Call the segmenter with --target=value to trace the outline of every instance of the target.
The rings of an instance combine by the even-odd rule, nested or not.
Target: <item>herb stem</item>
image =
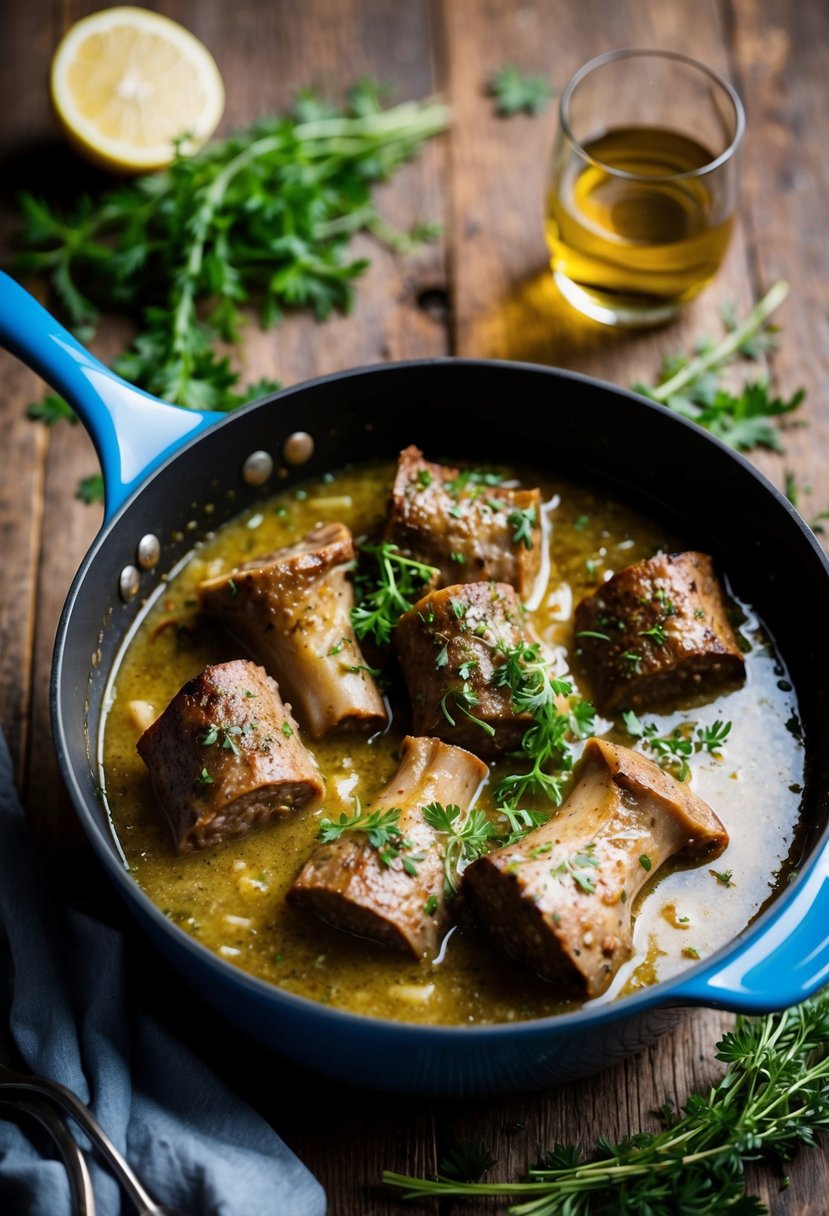
[[[759,331],[785,299],[789,291],[788,283],[779,279],[755,306],[745,319],[712,348],[693,359],[670,379],[647,391],[651,399],[663,404],[688,385],[693,383],[707,372],[719,367],[728,361],[750,337]]]

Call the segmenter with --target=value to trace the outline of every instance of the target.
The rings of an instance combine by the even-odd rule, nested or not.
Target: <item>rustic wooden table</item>
[[[286,106],[297,88],[313,82],[335,94],[365,73],[392,84],[399,99],[441,92],[455,111],[451,135],[434,142],[382,192],[383,210],[401,228],[424,216],[442,220],[444,237],[415,255],[401,258],[361,239],[371,263],[352,315],[323,325],[296,316],[267,336],[251,325],[243,355],[245,377],[272,376],[287,384],[344,367],[410,357],[452,354],[526,360],[578,369],[624,385],[654,375],[663,356],[716,329],[719,306],[731,299],[742,309],[780,276],[793,287],[780,319],[786,330],[767,370],[783,392],[806,386],[805,427],[787,432],[785,457],[761,456],[757,461],[778,485],[792,471],[807,518],[829,507],[826,451],[829,439],[829,231],[826,221],[829,174],[825,48],[829,43],[829,6],[819,0],[456,0],[308,0],[300,5],[278,0],[168,0],[156,6],[193,29],[214,52],[227,85],[226,131]],[[489,73],[508,62],[547,76],[559,89],[579,63],[604,50],[631,44],[681,50],[728,74],[745,99],[748,117],[739,229],[715,285],[675,324],[649,333],[614,333],[577,319],[556,296],[548,271],[539,209],[555,120],[553,105],[541,116],[498,120],[482,90]],[[713,1077],[712,1047],[728,1017],[700,1011],[642,1055],[595,1078],[527,1096],[476,1102],[412,1102],[347,1090],[272,1063],[264,1086],[243,1051],[235,1078],[327,1186],[332,1214],[438,1213],[435,1202],[402,1206],[378,1184],[383,1166],[407,1172],[433,1172],[444,1145],[459,1138],[482,1141],[498,1159],[498,1176],[515,1177],[554,1141],[616,1137],[652,1123],[650,1112],[669,1096],[678,1103]],[[11,746],[28,811],[42,840],[65,847],[73,836],[49,741],[48,679],[57,616],[74,571],[99,524],[99,512],[73,499],[77,479],[95,469],[95,455],[81,428],[57,427],[50,433],[25,420],[25,405],[43,390],[35,376],[4,354],[0,359],[0,526],[3,577],[0,583],[0,720]],[[24,185],[51,194],[74,190],[84,173],[60,144],[48,104],[47,65],[58,38],[71,22],[100,5],[80,0],[4,0],[0,52],[0,238],[6,248],[14,225],[14,191]],[[829,1208],[829,1154],[825,1145],[794,1162],[789,1189],[782,1191],[768,1173],[752,1175],[751,1184],[775,1213],[825,1214]],[[103,332],[95,349],[104,359],[115,353],[124,334],[114,325]],[[441,1206],[442,1215],[499,1211],[490,1200]]]

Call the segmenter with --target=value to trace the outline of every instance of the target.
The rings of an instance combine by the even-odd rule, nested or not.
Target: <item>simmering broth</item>
[[[352,812],[357,797],[364,807],[395,771],[400,740],[406,732],[406,701],[392,684],[392,727],[372,740],[350,733],[309,742],[328,784],[323,808],[295,814],[243,839],[206,851],[177,855],[135,744],[141,733],[134,702],[146,702],[159,714],[182,685],[209,664],[240,657],[238,646],[199,617],[196,590],[201,581],[296,540],[319,522],[343,521],[357,538],[374,530],[384,513],[394,468],[384,465],[343,471],[293,488],[249,510],[203,541],[153,599],[124,648],[110,687],[101,745],[103,784],[115,831],[132,875],[165,915],[227,961],[281,988],[361,1014],[434,1024],[506,1022],[571,1010],[577,1003],[481,938],[466,924],[452,930],[435,959],[415,963],[377,944],[342,933],[284,902],[285,893],[314,846],[321,818]],[[702,752],[690,758],[692,787],[716,810],[731,836],[728,850],[711,866],[658,872],[640,897],[636,913],[635,948],[601,1002],[670,976],[733,938],[762,907],[783,879],[796,834],[804,758],[796,732],[797,705],[783,667],[751,606],[740,605],[740,634],[745,643],[748,677],[743,688],[669,714],[641,713],[642,720],[657,723],[662,737],[684,722],[702,727],[729,720],[733,726],[719,755]],[[546,501],[552,574],[540,605],[528,614],[533,627],[582,692],[572,621],[573,606],[617,570],[678,544],[659,524],[591,489],[519,469],[522,485],[539,485]],[[621,720],[597,719],[596,732],[628,747],[643,747],[626,733]],[[486,786],[477,804],[498,814]],[[493,778],[506,767],[502,760],[493,766]]]

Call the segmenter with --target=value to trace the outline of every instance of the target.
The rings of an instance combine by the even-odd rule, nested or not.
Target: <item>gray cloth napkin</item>
[[[0,997],[0,1035],[13,1042],[26,1068],[49,1076],[72,1089],[91,1109],[157,1201],[195,1216],[324,1216],[325,1194],[317,1181],[254,1110],[232,1093],[198,1057],[128,997],[126,950],[120,931],[77,909],[65,908],[51,896],[49,882],[32,845],[14,786],[9,751],[0,731]],[[58,1161],[41,1156],[14,1123],[0,1120],[0,1211],[8,1216],[69,1216],[71,1199],[63,1167]],[[99,1216],[125,1216],[130,1209],[113,1178],[88,1153]]]

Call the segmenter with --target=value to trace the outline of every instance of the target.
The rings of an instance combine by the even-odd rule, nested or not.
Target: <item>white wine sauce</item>
[[[396,769],[399,743],[407,727],[401,694],[392,693],[393,721],[388,733],[372,740],[348,734],[310,744],[327,782],[324,808],[299,814],[215,849],[178,856],[135,745],[145,725],[140,713],[160,713],[184,683],[210,664],[241,656],[231,641],[199,619],[195,592],[200,581],[295,540],[320,521],[342,520],[358,538],[374,529],[384,514],[394,468],[385,465],[344,471],[293,489],[249,510],[202,541],[148,605],[114,669],[101,736],[102,783],[118,842],[134,879],[169,919],[228,962],[283,989],[360,1014],[428,1024],[486,1024],[533,1018],[574,1009],[579,1004],[464,926],[451,931],[436,958],[416,963],[374,943],[338,931],[285,902],[285,893],[314,846],[321,817],[353,812],[355,797],[366,807]],[[742,604],[739,630],[747,649],[748,680],[743,688],[669,715],[641,714],[664,735],[683,722],[698,727],[729,720],[733,726],[719,757],[702,752],[690,758],[692,786],[721,817],[732,839],[726,852],[712,865],[655,874],[636,903],[635,954],[620,970],[604,1001],[667,978],[724,945],[745,927],[784,881],[797,830],[804,757],[795,727],[798,707],[783,667],[752,608]],[[547,503],[552,574],[539,607],[529,614],[533,626],[580,689],[571,618],[575,604],[615,571],[678,543],[658,524],[586,487],[519,470],[522,485],[540,485]],[[628,746],[643,747],[626,734],[620,722],[598,719],[596,731]],[[498,816],[486,786],[478,803]],[[493,784],[505,763],[493,767]]]

